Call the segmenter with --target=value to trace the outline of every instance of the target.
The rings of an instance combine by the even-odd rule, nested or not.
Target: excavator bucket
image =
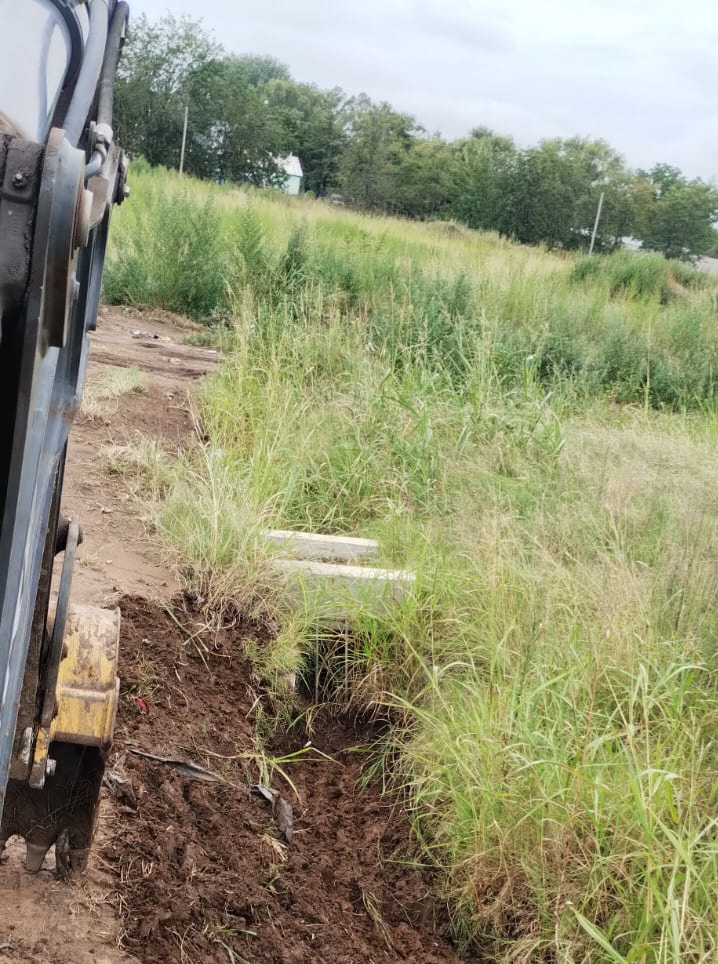
[[[27,840],[27,869],[38,871],[49,848],[55,844],[57,870],[62,875],[83,869],[89,852],[105,760],[110,747],[117,704],[118,614],[70,604],[73,566],[81,535],[78,520],[64,520],[61,514],[63,472],[70,424],[80,402],[88,351],[88,332],[95,327],[111,208],[126,197],[124,154],[115,143],[112,125],[113,85],[128,18],[127,3],[111,0],[0,0],[0,399],[0,852],[11,835]],[[57,555],[63,554],[59,581],[53,577]]]
[[[32,773],[43,776],[27,782],[11,780],[7,789],[0,850],[10,836],[22,836],[27,842],[27,866],[29,870],[39,870],[50,847],[56,844],[56,867],[61,877],[83,870],[87,863],[106,756],[111,745],[118,700],[119,684],[116,673],[119,638],[119,611],[77,605],[68,613],[64,637],[64,643],[55,692],[55,711],[47,728],[40,727],[36,737]]]

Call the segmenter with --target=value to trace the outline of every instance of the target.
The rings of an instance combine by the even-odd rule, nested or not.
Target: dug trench
[[[446,962],[459,960],[449,943],[447,914],[432,896],[430,876],[414,863],[407,819],[397,802],[383,796],[375,782],[359,789],[376,734],[372,726],[328,719],[318,726],[310,743],[302,729],[290,730],[264,749],[266,763],[262,767],[254,739],[255,716],[263,701],[244,651],[245,644],[262,645],[267,635],[262,628],[238,616],[230,627],[215,632],[177,600],[164,610],[136,596],[123,599],[122,692],[115,762],[106,779],[115,800],[116,822],[101,854],[120,882],[124,946],[146,964],[177,960],[197,962],[335,962],[341,964],[406,961]],[[277,796],[251,788],[264,772]],[[196,767],[194,776],[174,760]]]
[[[17,845],[0,868],[0,963],[99,964],[325,962],[447,962],[460,960],[450,942],[446,909],[436,897],[431,875],[419,866],[408,819],[398,798],[382,795],[378,781],[366,780],[377,731],[371,724],[329,718],[315,726],[310,737],[298,723],[259,750],[255,732],[259,714],[267,714],[267,702],[246,655],[246,647],[267,644],[268,630],[239,615],[217,630],[179,593],[179,585],[143,526],[140,511],[120,478],[109,475],[101,453],[109,446],[131,442],[138,432],[150,436],[171,453],[186,442],[194,427],[186,396],[191,383],[217,363],[210,353],[184,344],[184,332],[162,318],[105,310],[93,342],[89,377],[109,367],[137,367],[146,375],[146,387],[77,422],[72,438],[64,496],[67,512],[80,511],[86,535],[73,593],[77,601],[120,605],[122,616],[120,677],[122,685],[115,744],[106,775],[96,844],[87,874],[72,883],[56,881],[51,862],[37,877],[25,874]]]

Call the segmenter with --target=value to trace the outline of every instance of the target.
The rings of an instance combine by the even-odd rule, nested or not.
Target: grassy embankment
[[[717,289],[710,280],[660,259],[622,255],[589,261],[526,249],[449,225],[421,225],[364,217],[328,206],[181,182],[172,175],[141,171],[133,180],[134,196],[116,218],[106,291],[109,300],[153,304],[227,322],[224,365],[198,392],[196,402],[208,440],[157,473],[163,491],[153,519],[166,541],[212,594],[262,604],[267,578],[256,536],[261,525],[376,536],[384,546],[384,561],[417,570],[416,596],[387,624],[363,620],[352,658],[350,700],[392,708],[395,720],[389,778],[406,793],[419,837],[454,911],[457,935],[501,962],[714,962],[718,956],[717,727],[718,480]],[[301,665],[301,650],[312,646],[295,621],[286,624],[263,668],[268,677]]]

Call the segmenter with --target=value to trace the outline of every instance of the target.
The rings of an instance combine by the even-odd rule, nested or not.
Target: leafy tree
[[[197,176],[218,180],[247,181],[260,185],[270,182],[278,176],[277,158],[288,151],[289,142],[279,114],[268,105],[261,89],[250,83],[242,58],[226,56],[211,61],[198,67],[188,79],[187,91],[190,108],[190,134],[187,152],[187,170]]]
[[[592,140],[580,138],[571,138],[563,142],[565,156],[571,160],[578,173],[578,194],[576,198],[574,238],[576,245],[585,245],[592,233],[601,193],[604,197],[596,241],[597,251],[619,247],[621,238],[631,233],[632,223],[632,209],[630,199],[631,174],[627,171],[623,158],[603,140]]]
[[[372,210],[388,210],[400,181],[400,170],[415,134],[420,130],[412,116],[395,112],[388,103],[374,104],[369,98],[362,94],[347,105],[349,116],[349,134],[340,164],[339,181],[345,194],[359,207]]]
[[[658,163],[648,172],[638,171],[638,179],[642,189],[636,192],[636,232],[643,242],[644,247],[661,252],[665,257],[690,261],[712,250],[715,244],[715,230],[713,226],[718,222],[718,189],[700,179],[687,180],[677,168]]]
[[[390,212],[407,217],[422,219],[438,217],[450,212],[448,207],[452,189],[450,170],[452,155],[451,147],[438,136],[428,137],[411,137],[405,150],[399,153],[395,169],[395,179],[391,197],[387,200],[386,207]]]
[[[499,230],[502,225],[503,208],[507,188],[513,175],[516,152],[515,145],[511,139],[496,134],[485,128],[479,128],[472,131],[470,138],[456,142],[452,147],[452,157],[450,166],[451,198],[450,204],[452,215],[473,228]]]
[[[622,158],[604,141],[578,138],[548,140],[508,157],[495,186],[495,226],[503,233],[525,243],[545,243],[566,248],[587,246],[591,236],[601,193],[604,197],[597,241],[598,249],[616,247],[624,235],[630,233],[633,214],[630,191],[631,175],[626,169]]]
[[[116,123],[122,143],[132,154],[145,156],[150,163],[176,167],[179,163],[185,107],[189,113],[186,170],[198,176],[220,180],[245,180],[264,185],[277,176],[277,157],[286,152],[289,142],[280,117],[261,92],[270,81],[289,80],[288,68],[273,58],[258,56],[229,57],[204,31],[200,23],[169,14],[152,25],[144,15],[134,23],[121,64],[116,93]]]
[[[312,85],[296,83],[288,79],[276,78],[269,81],[262,89],[266,101],[278,114],[290,151],[300,158],[304,174],[304,188],[318,196],[326,195],[336,183],[340,161],[346,143],[348,118],[345,109],[346,98],[340,87],[325,92]]]
[[[185,106],[188,102],[188,80],[196,71],[210,64],[220,53],[220,49],[203,30],[201,24],[185,17],[179,18],[169,14],[152,24],[144,14],[134,21],[119,67],[115,98],[115,122],[118,138],[130,154],[144,156],[151,164],[178,165],[179,159]]]
[[[584,181],[575,159],[560,140],[543,141],[536,147],[518,152],[511,174],[511,183],[506,185],[502,230],[517,240],[526,243],[544,242],[551,246],[574,246],[576,242],[577,218],[577,207]]]
[[[263,55],[244,54],[233,58],[237,71],[242,73],[250,85],[254,87],[262,87],[274,80],[291,81],[289,68],[275,57]]]

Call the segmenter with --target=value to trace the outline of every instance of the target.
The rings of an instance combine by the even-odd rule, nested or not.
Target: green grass
[[[324,696],[387,714],[394,722],[384,756],[385,780],[406,799],[419,840],[452,909],[456,938],[498,962],[713,962],[718,954],[717,728],[718,546],[715,284],[654,259],[621,254],[589,262],[510,245],[493,236],[363,216],[312,202],[211,188],[154,171],[137,178],[133,212],[121,209],[113,251],[142,250],[141,283],[120,295],[139,302],[166,283],[163,248],[152,249],[152,238],[169,200],[179,198],[201,219],[211,210],[222,255],[207,274],[218,295],[209,314],[224,324],[225,361],[201,386],[194,402],[207,440],[186,452],[168,474],[149,461],[146,484],[155,491],[153,522],[188,573],[217,601],[232,599],[270,616],[281,630],[275,650],[257,655],[266,675],[279,683],[315,651],[310,612],[286,616],[258,533],[265,526],[378,537],[384,563],[416,570],[416,592],[391,616],[380,621],[358,611],[351,652],[324,650],[336,688]],[[117,277],[132,277],[116,253],[109,266],[107,293],[118,298]],[[180,310],[206,317],[187,300]]]
[[[696,272],[653,255],[618,254],[594,259],[559,258],[535,249],[520,249],[489,235],[466,231],[456,234],[421,225],[353,214],[310,201],[282,199],[196,183],[165,171],[144,171],[133,183],[137,202],[117,212],[104,292],[109,301],[159,305],[204,320],[231,320],[239,300],[257,305],[259,331],[271,337],[278,320],[336,319],[393,372],[408,366],[439,371],[462,389],[487,359],[500,382],[517,384],[529,363],[548,390],[569,380],[580,394],[677,410],[715,403],[718,338],[713,320],[718,302],[715,283]]]
[[[136,366],[124,367],[106,366],[97,373],[89,378],[84,391],[80,412],[83,417],[90,419],[104,417],[117,408],[121,397],[127,394],[145,393],[147,389],[147,378]]]

